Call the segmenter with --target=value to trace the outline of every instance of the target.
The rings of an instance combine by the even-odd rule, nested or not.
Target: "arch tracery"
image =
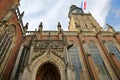
[[[63,61],[61,59],[50,52],[50,54],[49,52],[50,56],[48,59],[48,53],[46,52],[47,53],[43,53],[45,54],[39,57],[35,60],[33,61],[30,67],[30,72],[29,76],[30,76],[29,80],[35,80],[36,79],[37,71],[43,66],[47,63],[54,66],[56,68],[56,72],[57,70],[60,74],[60,80],[66,80],[65,73],[65,65]]]

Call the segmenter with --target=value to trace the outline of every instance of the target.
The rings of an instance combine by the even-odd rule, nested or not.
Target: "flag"
[[[83,1],[81,4],[81,8],[85,10],[86,10],[86,1]]]

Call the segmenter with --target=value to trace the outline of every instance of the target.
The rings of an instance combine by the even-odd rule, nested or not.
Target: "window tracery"
[[[79,52],[77,46],[74,44],[70,49],[69,51],[71,56],[71,61],[73,66],[76,73],[76,80],[80,80],[80,76],[79,78],[80,74],[80,71],[82,71],[82,66],[80,61]]]
[[[9,24],[11,25],[6,26],[5,30],[3,31],[0,37],[0,63],[1,65],[6,55],[10,55],[6,53],[9,53],[10,45],[11,47],[12,43],[14,40],[13,41],[15,34],[15,25],[13,24]]]
[[[101,56],[97,46],[93,41],[90,41],[88,44],[89,51],[89,55],[90,53],[92,57],[94,62],[97,67],[100,74],[100,76],[101,80],[111,80],[111,78],[107,69]]]
[[[112,41],[109,41],[105,43],[106,48],[108,48],[109,52],[115,55],[120,62],[120,50],[116,47]]]

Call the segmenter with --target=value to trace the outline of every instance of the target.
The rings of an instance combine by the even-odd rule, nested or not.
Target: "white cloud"
[[[74,4],[78,6],[79,7],[81,6],[81,2],[82,0],[53,0],[52,1],[50,0],[21,0],[21,4],[20,9],[21,11],[25,11],[25,14],[23,18],[24,24],[27,22],[29,22],[30,26],[29,24],[29,30],[33,30],[38,27],[39,23],[42,21],[44,26],[43,29],[46,30],[53,30],[51,29],[56,30],[57,28],[57,22],[61,22],[62,28],[65,30],[69,29],[68,28],[69,19],[68,18],[68,14],[70,5]],[[106,23],[106,19],[109,9],[110,4],[110,0],[87,0],[87,12],[89,11],[100,24],[102,27]]]
[[[95,0],[91,0],[87,3],[89,3],[88,10],[90,10],[90,11],[99,24],[103,27],[104,27],[106,23],[106,19],[109,11],[110,5],[110,0],[99,0],[93,1]]]

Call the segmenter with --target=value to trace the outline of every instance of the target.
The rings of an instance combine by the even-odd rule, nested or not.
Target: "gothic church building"
[[[22,19],[24,13],[21,13],[18,8],[19,4],[19,0],[0,0],[0,80],[120,80],[120,32],[115,31],[108,23],[108,28],[109,29],[105,30],[101,27],[90,13],[84,13],[83,10],[75,5],[71,5],[69,10],[68,19],[69,17],[69,22],[68,31],[64,31],[59,21],[56,26],[58,30],[54,31],[44,31],[43,28],[42,22],[38,25],[38,29],[34,31],[28,31],[29,26],[27,22],[24,26]]]

